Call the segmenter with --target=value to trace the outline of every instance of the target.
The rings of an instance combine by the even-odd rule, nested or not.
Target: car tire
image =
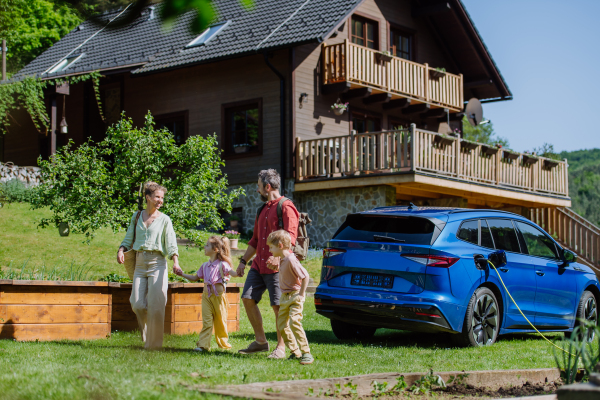
[[[575,327],[581,327],[581,320],[585,320],[589,322],[593,322],[597,327],[598,323],[598,317],[597,300],[592,292],[588,291],[583,291],[577,310],[576,315]],[[595,335],[595,331],[591,329],[586,331],[580,331],[579,336],[579,341],[586,341],[591,343],[594,339]],[[573,332],[565,332],[565,337],[570,338],[573,336]]]
[[[363,326],[344,322],[338,320],[330,319],[332,330],[337,339],[342,340],[366,340],[372,338],[376,332],[377,328],[373,327]]]
[[[490,289],[483,287],[476,289],[469,302],[465,316],[462,332],[458,334],[453,335],[453,339],[456,344],[465,347],[469,346],[473,347],[488,346],[493,344],[496,340],[500,329],[501,313],[498,302],[493,292]]]

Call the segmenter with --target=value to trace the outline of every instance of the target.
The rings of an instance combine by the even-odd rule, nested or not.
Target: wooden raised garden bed
[[[30,281],[8,280],[0,280],[0,339],[13,339],[21,341],[73,339],[99,339],[109,337],[111,330],[111,298],[107,282]]]
[[[131,308],[129,301],[132,283],[82,282],[58,281],[36,281],[0,280],[0,339],[12,339],[20,341],[44,341],[68,339],[73,340],[100,339],[110,337],[111,330],[132,331],[138,329],[137,319]],[[165,319],[165,333],[172,334],[199,333],[202,327],[201,303],[204,283],[169,283]],[[244,283],[230,283],[227,288],[227,295],[230,304],[228,326],[229,331],[238,331],[240,315],[240,289]]]
[[[178,334],[199,333],[202,328],[202,314],[201,310],[202,294],[204,287],[204,283],[169,283],[168,288],[164,332],[168,334]],[[138,329],[137,319],[131,308],[130,299],[132,283],[110,283],[109,289],[112,296],[113,311],[112,316],[112,330],[131,331]],[[228,312],[228,330],[231,332],[239,330],[240,309],[240,290],[244,283],[229,283],[227,287],[227,294],[230,305]]]

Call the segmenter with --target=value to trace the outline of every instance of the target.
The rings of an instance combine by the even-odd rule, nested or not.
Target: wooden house
[[[188,26],[193,14],[186,14],[169,30],[165,30],[157,16],[160,6],[146,8],[132,25],[111,30],[110,22],[120,11],[103,15],[103,27],[86,21],[25,67],[13,79],[36,75],[45,79],[101,71],[100,90],[104,120],[100,115],[91,82],[71,85],[69,94],[47,93],[54,128],[64,111],[68,125],[68,135],[52,131],[46,136],[39,134],[23,110],[5,138],[2,159],[20,165],[35,165],[38,156],[47,157],[69,138],[80,144],[89,137],[100,141],[108,124],[116,122],[122,109],[140,125],[149,109],[159,125],[169,127],[178,143],[193,135],[218,134],[231,186],[245,186],[247,194],[234,205],[245,229],[252,229],[259,200],[255,189],[258,170],[275,167],[285,178],[284,192],[314,219],[309,231],[315,245],[323,246],[349,213],[378,206],[414,203],[418,205],[501,208],[530,216],[544,208],[547,219],[553,210],[569,207],[567,162],[547,160],[467,141],[448,133],[460,129],[466,100],[477,97],[482,103],[512,99],[511,92],[461,0],[255,0],[254,9],[246,10],[237,0],[214,0],[218,18],[201,36],[190,33]],[[349,103],[343,113],[333,105]],[[598,251],[598,236],[591,246]]]

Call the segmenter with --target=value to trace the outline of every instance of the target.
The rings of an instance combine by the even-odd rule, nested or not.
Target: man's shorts
[[[259,303],[265,290],[269,291],[270,302],[271,306],[278,306],[280,303],[281,291],[279,285],[279,273],[267,274],[260,274],[255,268],[250,268],[245,283],[242,294],[242,299],[251,299],[258,303]]]

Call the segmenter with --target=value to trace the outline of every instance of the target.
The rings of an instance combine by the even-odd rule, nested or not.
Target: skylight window
[[[83,56],[83,52],[82,54],[75,56],[66,58],[61,61],[49,71],[47,72],[50,73],[54,73],[63,71],[67,69],[78,60]]]
[[[186,48],[194,47],[206,44],[212,39],[224,28],[229,24],[229,20],[221,23],[215,24],[208,27],[202,34],[197,37],[186,46]]]

